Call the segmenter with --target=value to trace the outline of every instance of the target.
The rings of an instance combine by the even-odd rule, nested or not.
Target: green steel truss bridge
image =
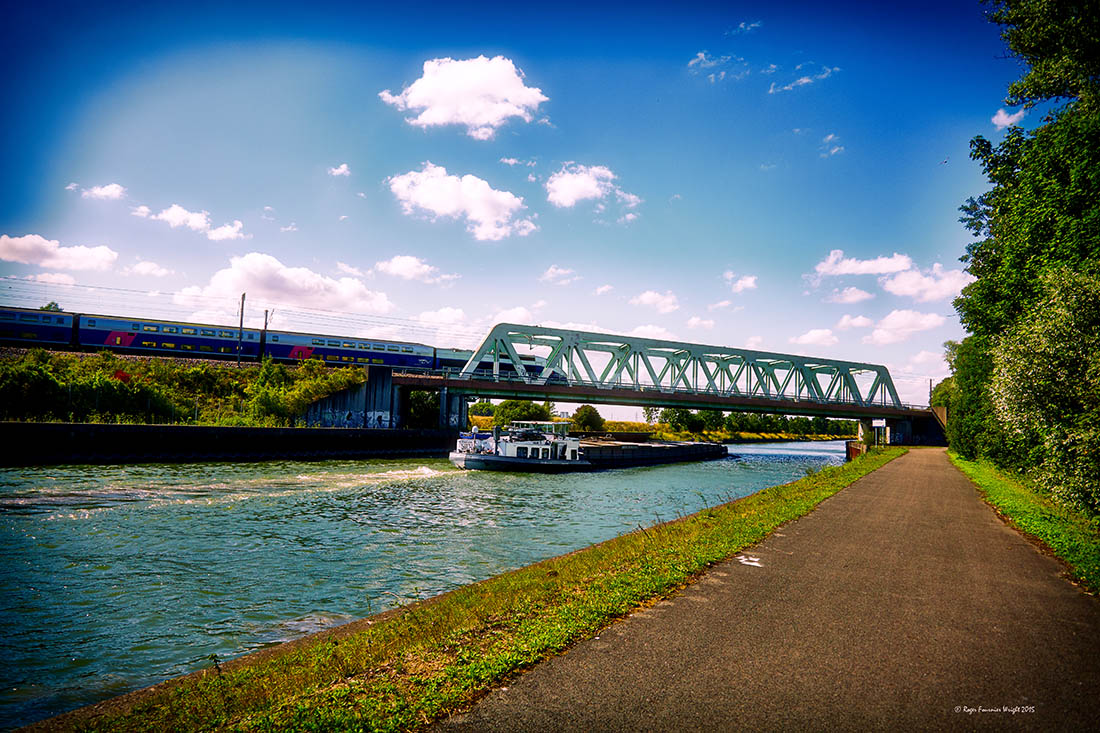
[[[669,407],[702,408],[857,418],[908,418],[928,412],[902,404],[886,366],[727,347],[504,323],[495,326],[460,371],[441,374],[394,373],[394,383],[409,387],[443,389],[454,395]],[[525,369],[512,369],[512,364],[526,364]]]

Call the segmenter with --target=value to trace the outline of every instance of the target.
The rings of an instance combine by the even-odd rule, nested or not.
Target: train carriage
[[[37,310],[5,307],[0,307],[0,341],[11,341],[52,346],[68,346],[74,343],[73,323],[75,314],[64,312]]]

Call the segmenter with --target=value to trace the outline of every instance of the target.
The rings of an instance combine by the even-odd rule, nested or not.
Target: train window
[[[218,348],[219,353],[233,353],[233,347],[223,346]]]
[[[199,345],[199,350],[205,352],[212,352],[214,348],[208,345]]]
[[[149,332],[157,332],[159,327],[152,325],[146,325],[142,327],[142,331]]]
[[[230,331],[219,331],[218,336],[225,338],[231,338],[235,336],[234,332]]]
[[[337,355],[330,355],[325,355],[325,359],[329,361],[337,361],[341,358]]]
[[[384,360],[380,359],[371,359],[371,363],[374,364],[384,364]]]
[[[361,357],[357,357],[356,360],[359,363],[367,363],[371,362],[369,358]]]
[[[329,340],[327,343],[328,346],[339,347],[341,343],[337,340]]]
[[[28,322],[31,321],[38,321],[37,315],[20,315],[19,318],[20,321]]]
[[[116,336],[114,345],[121,345],[121,337]]]
[[[200,334],[203,336],[216,336],[216,331],[209,329],[201,329]]]
[[[161,347],[164,348],[170,349],[174,349],[176,348],[176,344],[167,342],[161,342]]]
[[[399,347],[395,345],[388,345],[387,347],[387,351],[393,352],[397,352],[399,351]]]
[[[56,323],[62,324],[63,322],[64,324],[64,318],[59,316],[59,317],[56,318]]]
[[[347,356],[343,356],[342,355],[341,360],[347,362],[352,362],[354,361],[354,357]]]
[[[90,327],[95,327],[96,323],[96,319],[89,319],[87,322],[87,326]]]
[[[135,331],[139,331],[140,329],[140,324],[132,324],[131,330]]]
[[[195,335],[197,332],[197,330],[193,328],[181,327],[181,333],[185,335]]]
[[[379,344],[373,344],[373,349],[377,351],[385,351],[385,345]]]
[[[365,350],[370,348],[368,344],[359,343],[361,344],[358,344],[358,348],[361,350]]]
[[[163,326],[163,332],[168,333],[174,333],[172,334],[178,333],[179,328],[172,326]]]
[[[20,334],[20,338],[25,339],[37,339],[39,334],[32,332],[23,332]]]
[[[15,319],[14,314],[6,313],[0,313],[0,320],[7,321],[14,321]]]
[[[405,353],[411,353],[414,351],[413,348],[409,347],[402,347],[401,351]]]
[[[318,345],[323,346],[324,344],[324,340],[322,339],[312,339],[312,345]]]
[[[154,341],[142,341],[140,346],[147,347],[156,347],[156,342]]]
[[[255,334],[250,332],[250,333],[247,334],[247,339],[250,340],[254,340],[255,336]]]
[[[194,350],[194,346],[191,344],[181,344],[180,346],[181,350]]]
[[[355,348],[355,344],[351,342],[343,342],[342,347],[344,348],[348,348],[352,349]]]
[[[273,335],[270,339],[274,342],[278,342],[279,340],[279,336],[277,335]]]

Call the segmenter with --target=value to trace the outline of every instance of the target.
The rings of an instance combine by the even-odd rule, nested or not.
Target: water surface
[[[668,519],[803,476],[809,469],[843,462],[844,442],[732,445],[730,459],[559,476],[457,471],[444,460],[416,459],[356,461],[44,467],[0,471],[0,674],[0,728],[20,725],[210,665],[210,654],[225,659],[389,608],[402,599],[422,598],[628,532],[638,525]]]

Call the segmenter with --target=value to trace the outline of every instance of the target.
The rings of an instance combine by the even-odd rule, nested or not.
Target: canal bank
[[[216,673],[201,645],[192,646],[191,655],[220,679],[212,688],[210,678],[165,707],[145,707],[145,719],[127,725],[155,724],[162,728],[202,726],[205,718],[189,720],[186,715],[248,715],[252,721],[291,710],[278,701],[296,700],[320,715],[341,713],[391,723],[419,719],[426,701],[407,698],[409,675],[424,666],[444,670],[422,654],[460,654],[462,658],[443,684],[472,694],[528,658],[554,652],[648,597],[673,589],[717,555],[730,552],[730,542],[748,542],[774,523],[801,513],[857,475],[855,465],[838,466],[842,458],[837,449],[833,465],[796,484],[765,490],[740,501],[653,528],[653,520],[677,516],[679,499],[655,501],[664,488],[647,499],[627,493],[630,486],[650,485],[662,476],[672,476],[697,507],[726,497],[722,485],[731,489],[755,469],[751,463],[736,461],[634,469],[619,472],[584,474],[573,488],[577,519],[556,519],[546,536],[564,542],[578,519],[605,519],[618,506],[626,529],[642,524],[646,529],[594,547],[558,557],[483,583],[458,588],[445,606],[436,611],[437,601],[419,603],[383,622],[369,621],[363,638],[341,638],[337,646],[319,646],[268,662],[240,677],[223,663],[224,677]],[[558,484],[536,476],[514,488],[514,494],[540,509],[529,518],[510,505],[491,510],[506,485],[516,486],[517,476],[485,486],[489,503],[476,511],[494,538],[503,538],[560,502]],[[488,551],[485,540],[457,537],[430,562],[437,567],[470,550]],[[208,709],[201,697],[209,692],[236,701],[252,700],[260,706],[251,712]],[[805,476],[808,464],[785,455],[767,463],[769,470]],[[606,506],[592,500],[589,487],[606,486],[615,500]],[[446,477],[417,479],[415,493],[423,495]],[[536,535],[512,546],[538,552],[542,542]],[[470,502],[470,488],[459,484],[447,490]],[[658,504],[660,517],[644,520],[645,508]],[[361,507],[353,502],[340,511],[345,516],[356,516]],[[396,698],[380,690],[392,682],[402,691]],[[407,591],[395,590],[404,600],[418,597],[410,582]],[[642,501],[642,513],[628,520],[635,498]],[[404,567],[419,567],[422,562],[405,553]],[[297,726],[293,720],[272,720],[273,727]],[[292,578],[275,578],[283,588],[296,585]],[[424,507],[413,509],[424,527]],[[330,573],[343,563],[325,560]],[[281,566],[301,564],[291,556]],[[349,580],[363,571],[351,566]],[[312,674],[321,674],[326,680],[308,681]],[[411,550],[425,542],[402,543]],[[497,523],[505,516],[512,517],[507,525]],[[222,597],[221,616],[228,610]]]

